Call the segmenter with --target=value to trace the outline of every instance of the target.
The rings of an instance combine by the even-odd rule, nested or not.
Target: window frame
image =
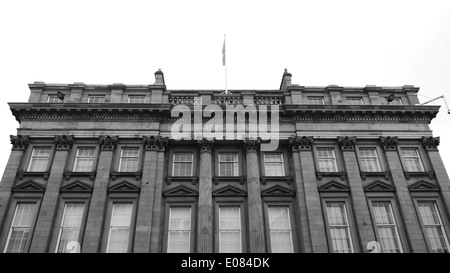
[[[128,95],[127,99],[127,103],[135,104],[139,104],[147,102],[146,101],[146,95]],[[133,99],[133,100],[137,98],[139,98],[140,101],[141,97],[143,99],[142,103],[141,101],[137,102],[132,102],[132,97]]]
[[[324,146],[320,146],[314,147],[315,153],[315,159],[317,168],[316,168],[318,172],[339,172],[342,168],[339,166],[338,161],[338,156],[336,151],[336,147],[332,145],[322,145]],[[334,157],[334,162],[335,170],[333,171],[325,170],[321,169],[320,162],[320,160],[318,152],[321,149],[330,149],[333,151]]]
[[[364,102],[363,97],[346,97],[346,101],[348,105],[364,105]],[[354,101],[357,100],[360,102],[362,103],[360,103],[354,104],[353,101]]]
[[[194,176],[194,153],[192,152],[181,152],[175,151],[172,153],[171,160],[172,164],[171,165],[171,175],[175,177],[185,177],[185,175],[181,176],[179,175],[175,175],[175,163],[179,163],[183,162],[185,163],[190,161],[182,161],[176,162],[175,161],[175,155],[182,154],[188,154],[192,155],[192,161],[189,162],[191,163],[191,175],[186,176],[189,177]]]
[[[95,170],[96,160],[96,154],[97,150],[96,147],[90,146],[77,146],[75,150],[75,154],[73,166],[73,172],[92,172]],[[92,158],[92,165],[89,171],[78,171],[76,170],[78,162],[78,153],[80,149],[92,149],[94,152]]]
[[[381,154],[378,147],[374,146],[364,145],[365,146],[360,146],[356,147],[357,151],[357,155],[358,161],[360,165],[360,171],[363,172],[383,172],[385,171],[384,162],[382,161]],[[363,158],[361,154],[361,149],[374,149],[376,154],[377,163],[378,169],[377,171],[373,171],[367,170],[364,169]]]
[[[27,172],[47,172],[49,171],[52,164],[53,154],[53,146],[42,144],[44,145],[33,145],[30,150],[30,154],[26,169]],[[48,160],[46,166],[44,170],[34,171],[36,170],[31,170],[32,163],[34,158],[33,155],[36,148],[48,148],[49,152]]]
[[[171,207],[189,207],[191,210],[191,219],[190,244],[190,253],[194,253],[196,248],[195,244],[196,232],[196,213],[197,215],[196,206],[197,202],[196,201],[196,197],[167,197],[164,209],[163,239],[162,250],[163,253],[167,253],[168,247],[169,225],[170,218],[169,217]]]
[[[47,97],[46,103],[64,103],[65,101],[65,97],[64,100],[60,100],[56,94],[48,94]]]
[[[60,220],[55,223],[59,223],[58,226],[59,227],[56,232],[56,244],[54,248],[54,252],[58,254],[58,249],[61,241],[62,225],[66,215],[66,206],[69,204],[83,204],[83,210],[81,218],[80,226],[79,228],[78,241],[80,245],[80,252],[82,245],[82,241],[84,230],[88,208],[86,200],[79,200],[75,201],[74,199],[70,200],[65,200],[63,201],[62,208],[61,210],[62,214],[58,219]],[[66,252],[61,252],[64,253]]]
[[[106,99],[106,96],[104,95],[88,95],[87,103],[105,103]],[[95,98],[98,98],[103,101],[94,102],[96,101],[92,102],[91,99],[92,98],[94,98],[95,101]]]
[[[307,104],[310,105],[325,105],[325,100],[324,96],[307,96]],[[321,103],[310,103],[312,102],[319,101],[320,99]]]
[[[240,176],[241,172],[240,163],[240,156],[238,152],[234,152],[231,151],[227,152],[218,152],[217,154],[218,176],[222,177],[225,176],[230,176],[235,177]],[[226,163],[233,164],[233,174],[234,172],[234,164],[236,164],[237,168],[237,174],[231,175],[221,175],[221,163]],[[226,161],[224,162],[220,161],[220,156],[222,155],[236,155],[236,160],[238,161]]]
[[[411,145],[403,145],[398,147],[399,148],[398,151],[402,166],[404,171],[406,172],[410,172],[417,173],[426,172],[428,168],[428,166],[426,166],[424,161],[424,157],[421,151],[420,147]],[[417,152],[417,154],[419,161],[420,166],[422,170],[417,171],[409,170],[405,167],[407,166],[403,153],[404,148],[405,149],[415,149]]]
[[[118,166],[118,172],[139,172],[141,168],[141,147],[137,145],[124,145],[120,147],[119,161]],[[138,150],[138,155],[133,157],[125,157],[128,158],[137,158],[136,168],[135,170],[127,171],[122,171],[122,167],[123,151],[127,149],[131,149]]]
[[[282,151],[275,151],[271,152],[262,152],[262,162],[264,173],[265,176],[278,177],[284,177],[286,176],[288,172],[286,163],[288,163],[285,157],[285,153]],[[283,175],[277,176],[273,176],[268,174],[266,170],[266,155],[268,155],[271,154],[281,155],[282,162],[281,160],[282,165]]]
[[[241,241],[241,253],[245,253],[248,251],[247,242],[246,210],[245,201],[244,197],[235,197],[231,196],[227,197],[222,196],[218,196],[214,198],[214,215],[217,217],[214,217],[215,235],[215,253],[220,253],[220,230],[219,223],[220,219],[219,213],[220,207],[239,207],[240,211],[240,221],[241,227],[240,231]]]

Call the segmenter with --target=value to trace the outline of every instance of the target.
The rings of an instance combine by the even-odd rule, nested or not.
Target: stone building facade
[[[25,103],[9,103],[13,115],[20,124],[16,135],[11,136],[12,150],[0,184],[0,251],[5,252],[195,252],[199,253],[224,252],[266,253],[271,252],[449,252],[450,180],[438,151],[439,138],[432,135],[429,125],[438,112],[440,106],[420,106],[417,97],[418,88],[413,86],[391,87],[368,86],[364,87],[307,87],[291,83],[291,74],[285,70],[279,90],[231,90],[231,94],[222,94],[223,90],[170,90],[166,88],[163,72],[157,71],[153,85],[90,85],[82,83],[62,84],[31,83],[29,101]],[[279,111],[279,145],[275,151],[262,151],[262,139],[189,138],[174,140],[170,131],[177,118],[170,114],[175,105],[185,105],[192,110],[199,102],[203,105],[217,105],[224,109],[228,105],[276,106]]]

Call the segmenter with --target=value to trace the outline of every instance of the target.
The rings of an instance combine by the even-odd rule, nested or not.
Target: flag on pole
[[[226,64],[226,60],[225,49],[225,38],[224,36],[224,41],[222,51],[223,58],[222,59],[223,66],[227,65]]]

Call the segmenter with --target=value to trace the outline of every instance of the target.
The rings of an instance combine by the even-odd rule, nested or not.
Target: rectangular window
[[[361,160],[362,170],[365,172],[381,172],[381,167],[377,154],[376,148],[359,148],[359,151]]]
[[[317,148],[318,161],[319,165],[319,170],[323,172],[336,172],[338,171],[334,148]]]
[[[324,99],[323,97],[309,97],[307,98],[308,104],[313,105],[323,105],[325,104]]]
[[[353,249],[350,231],[348,219],[345,204],[344,202],[326,202],[326,206],[327,216],[332,244],[333,252],[340,253],[352,253]]]
[[[77,151],[74,167],[74,172],[88,172],[92,171],[93,167],[95,151],[95,148],[78,148]]]
[[[232,154],[228,153],[224,154],[222,153],[220,154],[219,155],[219,176],[237,176],[239,175],[238,154]]]
[[[419,154],[418,148],[402,148],[402,153],[403,159],[405,166],[405,170],[411,172],[423,172],[424,168],[421,160]]]
[[[429,201],[424,202],[418,202],[419,211],[425,231],[424,231],[432,252],[441,253],[449,253],[449,243],[446,235],[443,229],[443,225],[435,202]]]
[[[192,176],[193,174],[193,154],[191,153],[178,153],[173,155],[173,168],[172,175],[175,176]]]
[[[145,96],[139,95],[130,95],[132,96],[128,96],[128,103],[144,103],[145,101]]]
[[[171,207],[169,211],[169,221],[168,242],[167,253],[190,253],[191,216],[191,207]]]
[[[281,154],[264,154],[264,158],[265,174],[267,176],[285,176],[285,172],[283,158],[283,154],[279,153]]]
[[[24,253],[27,244],[31,238],[30,234],[32,227],[36,214],[36,203],[18,203],[16,206],[12,223],[8,235],[6,245],[4,251],[6,253]]]
[[[351,105],[363,105],[364,103],[362,98],[360,97],[347,97],[346,99],[348,104]]]
[[[382,253],[401,253],[403,252],[395,219],[392,208],[390,202],[372,202],[372,207],[379,237],[382,248]]]
[[[104,103],[105,101],[105,96],[103,95],[90,95],[92,96],[88,96],[88,103]]]
[[[31,172],[42,172],[47,171],[47,167],[50,160],[50,154],[51,148],[49,147],[36,147],[34,148],[33,149],[31,159],[28,167],[28,171]]]
[[[122,148],[121,152],[121,156],[120,160],[119,167],[120,172],[135,172],[138,170],[139,156],[139,148]]]
[[[388,102],[388,98],[386,98],[386,102],[387,101],[389,105],[403,105],[402,100],[402,99],[397,97],[392,100],[394,101]]]
[[[63,103],[64,101],[65,100],[60,100],[57,95],[48,95],[47,99],[47,103]]]
[[[220,253],[242,253],[241,236],[241,224],[240,207],[219,207],[219,249]]]
[[[128,249],[130,234],[131,220],[132,216],[133,204],[131,203],[114,203],[112,209],[111,221],[110,223],[108,240],[106,253],[127,253]]]
[[[65,253],[66,251],[70,251],[70,249],[67,249],[67,243],[74,241],[79,243],[79,236],[82,220],[84,208],[84,203],[65,203],[64,211],[60,227],[57,244],[56,251],[58,253]]]
[[[274,206],[268,207],[269,227],[270,231],[271,251],[273,253],[293,253],[293,248],[291,226],[289,214],[289,207],[285,206]]]

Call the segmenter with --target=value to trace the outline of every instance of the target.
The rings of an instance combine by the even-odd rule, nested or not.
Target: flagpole
[[[221,94],[232,94],[228,91],[227,86],[227,72],[226,57],[226,53],[225,44],[226,40],[226,36],[224,33],[224,42],[222,51],[223,57],[223,64],[225,71],[225,91]]]

